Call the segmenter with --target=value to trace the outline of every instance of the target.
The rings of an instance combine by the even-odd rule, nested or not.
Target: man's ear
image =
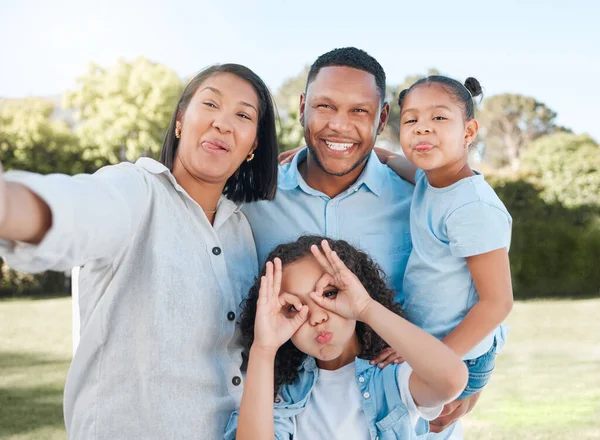
[[[378,124],[377,134],[380,135],[383,131],[388,121],[390,113],[390,107],[389,103],[385,102],[384,103],[380,112],[379,119],[379,126]]]
[[[306,95],[307,94],[303,93],[300,95],[299,112],[299,120],[302,127],[304,127],[304,116],[306,101]]]

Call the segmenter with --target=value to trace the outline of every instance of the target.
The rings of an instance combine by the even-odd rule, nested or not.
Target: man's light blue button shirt
[[[296,155],[291,163],[279,167],[278,191],[275,201],[263,201],[245,204],[242,209],[249,221],[253,231],[260,265],[264,264],[269,252],[279,244],[294,241],[301,235],[322,235],[335,239],[342,239],[367,252],[382,268],[388,277],[389,285],[396,291],[396,300],[402,304],[403,298],[402,293],[403,277],[412,247],[409,224],[410,208],[413,186],[399,177],[390,169],[379,161],[376,154],[372,152],[363,171],[355,183],[345,191],[333,198],[308,186],[298,170],[298,164],[306,159],[308,149],[304,148]]]

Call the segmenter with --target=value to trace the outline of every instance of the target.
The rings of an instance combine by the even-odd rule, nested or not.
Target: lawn
[[[508,322],[511,328],[508,346],[499,357],[496,372],[474,411],[465,418],[465,435],[467,439],[490,440],[600,439],[600,299],[574,301],[536,301],[516,303]],[[0,439],[21,440],[41,439],[48,440],[66,439],[62,416],[62,390],[71,355],[70,298],[42,300],[17,300],[0,302]]]

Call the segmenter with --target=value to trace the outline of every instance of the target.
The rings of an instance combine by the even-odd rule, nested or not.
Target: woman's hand
[[[374,301],[354,273],[350,271],[334,251],[332,251],[327,241],[323,239],[322,244],[323,252],[315,245],[311,246],[311,251],[317,260],[326,272],[316,284],[315,291],[311,293],[311,297],[322,307],[346,318],[351,319],[360,320],[369,306]],[[336,290],[328,289],[328,286],[333,286]]]
[[[262,276],[258,299],[255,323],[253,348],[255,347],[275,354],[280,346],[287,342],[306,320],[308,315],[308,308],[303,306],[300,300],[296,297],[285,293],[280,296],[280,290],[282,274],[282,264],[280,258],[275,258],[273,263],[269,261],[266,265],[266,275]],[[298,313],[290,314],[285,314],[281,312],[285,306],[294,307]]]
[[[400,155],[389,150],[379,147],[374,147],[373,150],[376,154],[381,163],[386,164],[389,159],[399,156]]]
[[[285,151],[279,154],[278,158],[279,164],[283,165],[284,164],[291,162],[296,154],[304,147],[300,146],[290,150]]]

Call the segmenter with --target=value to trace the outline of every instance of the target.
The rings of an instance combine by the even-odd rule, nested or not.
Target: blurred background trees
[[[565,296],[594,296],[600,294],[600,147],[595,139],[586,134],[577,134],[556,124],[557,112],[532,96],[507,93],[484,97],[477,108],[480,130],[472,165],[483,172],[511,213],[513,220],[513,238],[510,252],[512,276],[516,297]],[[119,60],[112,66],[104,67],[92,64],[85,75],[78,79],[76,88],[59,98],[0,99],[0,157],[6,169],[19,169],[41,173],[59,172],[69,174],[93,172],[102,166],[126,160],[133,161],[142,156],[158,157],[164,136],[183,86],[183,81],[169,67],[141,58],[130,61]],[[304,145],[303,130],[298,116],[299,96],[305,90],[308,66],[284,82],[274,95],[279,113],[278,136],[281,151]],[[25,275],[2,265],[0,269],[0,294],[11,295],[26,293],[35,294],[64,291],[68,281],[62,274]],[[391,106],[389,122],[377,144],[400,152],[398,93],[422,77],[441,73],[433,68],[424,74],[409,75],[401,84],[388,85],[386,98]]]
[[[90,159],[105,158],[110,164],[127,160],[132,161],[141,156],[158,157],[164,137],[178,99],[182,91],[183,84],[174,71],[167,67],[143,58],[139,58],[131,62],[119,60],[115,66],[104,68],[94,64],[90,65],[87,74],[77,80],[78,88],[65,94],[65,106],[73,110],[76,123],[74,132],[79,139],[86,158]]]

